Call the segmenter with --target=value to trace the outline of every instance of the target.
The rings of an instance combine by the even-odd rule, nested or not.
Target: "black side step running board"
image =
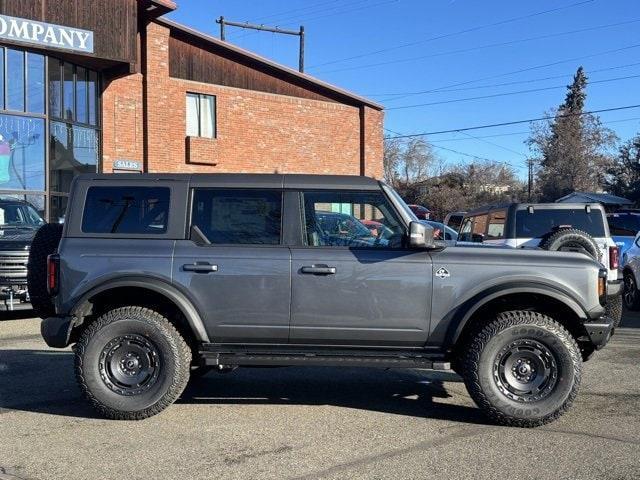
[[[343,349],[329,348],[300,347],[284,345],[280,346],[246,345],[239,346],[226,344],[205,344],[199,352],[205,365],[214,366],[224,365],[235,366],[295,366],[368,367],[393,368],[417,368],[437,370],[450,370],[450,364],[423,350],[406,351],[358,348],[347,348]]]

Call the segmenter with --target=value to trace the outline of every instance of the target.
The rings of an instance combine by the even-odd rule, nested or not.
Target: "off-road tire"
[[[608,297],[607,300],[605,315],[613,320],[615,328],[619,327],[622,319],[623,308],[623,304],[622,295],[615,295],[617,296]]]
[[[622,297],[624,302],[624,306],[629,310],[634,311],[640,310],[640,292],[633,273],[629,271],[624,271],[624,281],[623,292]]]
[[[47,290],[47,259],[48,255],[55,253],[58,247],[62,234],[63,225],[52,223],[41,226],[34,236],[30,249],[27,267],[27,286],[31,304],[37,316],[43,319],[55,315],[55,310],[52,299]]]
[[[191,349],[172,324],[165,317],[154,311],[140,306],[127,306],[108,311],[90,324],[83,332],[74,348],[76,378],[84,395],[98,412],[107,418],[119,420],[141,420],[157,414],[173,403],[181,394],[188,383],[192,356]],[[158,372],[155,382],[144,392],[133,394],[123,394],[110,382],[107,374],[105,379],[103,353],[110,343],[125,336],[146,339],[157,352]]]
[[[594,238],[586,232],[578,229],[564,228],[551,233],[544,237],[540,245],[540,248],[551,251],[556,251],[566,249],[571,249],[582,250],[597,261],[600,259],[600,251]]]
[[[510,311],[498,314],[493,321],[479,327],[470,335],[461,359],[461,369],[466,386],[473,400],[493,422],[506,426],[535,427],[548,423],[558,418],[570,407],[577,394],[581,378],[582,360],[579,348],[571,334],[561,325],[548,316],[536,312],[526,311]],[[499,356],[514,342],[532,341],[544,346],[551,353],[557,367],[556,381],[544,398],[526,402],[511,398],[501,391],[494,373]]]

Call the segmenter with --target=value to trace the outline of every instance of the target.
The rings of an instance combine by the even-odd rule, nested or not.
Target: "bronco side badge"
[[[450,277],[450,274],[448,270],[443,267],[441,267],[435,272],[435,276],[441,279],[447,278]]]

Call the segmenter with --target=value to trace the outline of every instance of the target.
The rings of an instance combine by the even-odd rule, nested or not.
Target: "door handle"
[[[184,264],[182,267],[184,271],[196,272],[201,273],[208,273],[215,272],[219,269],[217,265],[205,264],[200,264],[197,263],[193,264]]]
[[[303,266],[301,269],[301,273],[305,274],[324,275],[332,275],[336,273],[336,267],[330,267],[326,265],[313,265],[311,266]]]

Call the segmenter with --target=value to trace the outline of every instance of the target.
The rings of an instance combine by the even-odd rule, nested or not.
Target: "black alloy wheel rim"
[[[519,339],[509,343],[497,354],[493,368],[493,375],[496,385],[503,395],[517,402],[528,403],[540,401],[550,395],[557,383],[559,371],[555,357],[547,346],[533,339]]]
[[[635,300],[637,293],[635,281],[632,275],[628,274],[624,276],[624,289],[623,294],[626,307],[627,306],[632,306]]]
[[[106,344],[100,354],[99,368],[101,379],[109,389],[121,395],[132,396],[144,393],[157,383],[161,366],[159,350],[151,341],[142,335],[134,334],[127,334],[113,339]]]

